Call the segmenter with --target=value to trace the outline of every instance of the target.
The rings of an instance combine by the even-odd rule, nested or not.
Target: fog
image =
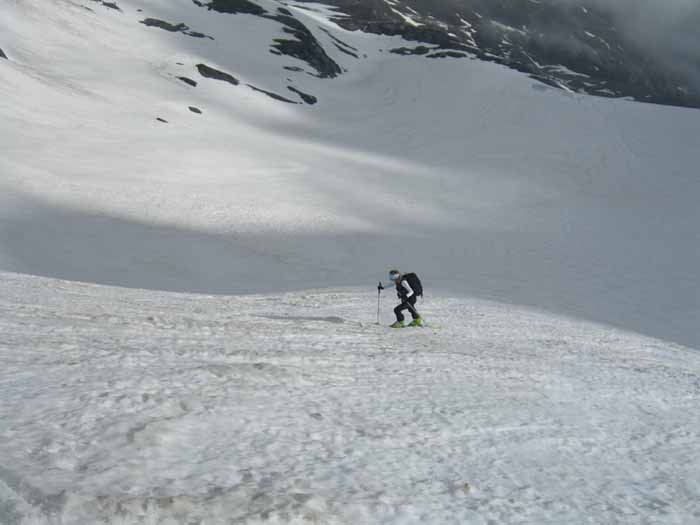
[[[684,74],[695,89],[700,91],[700,0],[555,0],[564,3],[594,7],[613,15],[618,26],[627,41],[643,51],[647,56],[664,63],[666,68]]]

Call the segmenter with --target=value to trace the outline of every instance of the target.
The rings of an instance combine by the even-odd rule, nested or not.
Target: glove
[[[379,282],[377,289],[380,291],[385,289],[382,284],[383,283]]]

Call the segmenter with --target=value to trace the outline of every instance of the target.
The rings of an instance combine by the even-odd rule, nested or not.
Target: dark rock
[[[615,17],[600,3],[585,2],[581,3],[555,0],[522,1],[504,0],[468,0],[437,2],[433,0],[393,0],[389,6],[384,0],[324,0],[325,4],[337,7],[339,15],[332,19],[345,30],[400,36],[404,39],[434,46],[427,58],[474,58],[498,63],[527,74],[545,83],[577,92],[603,96],[628,97],[647,102],[700,108],[700,84],[697,80],[697,59],[695,68],[680,67],[671,60],[664,60],[662,53],[651,53],[619,28]],[[414,55],[407,47],[391,51],[398,54]],[[402,14],[421,24],[417,27],[406,21]]]
[[[214,38],[212,37],[199,32],[191,31],[184,33],[185,34],[192,37],[197,38],[208,38],[212,40],[214,40]]]
[[[231,75],[208,66],[204,64],[199,64],[196,66],[201,76],[209,78],[227,82],[235,86],[239,85],[239,80]]]
[[[187,25],[183,23],[177,24],[174,25],[164,21],[152,18],[147,18],[139,22],[149,27],[156,27],[167,31],[174,32],[180,32],[189,29]]]
[[[262,93],[276,100],[281,101],[286,103],[299,104],[296,102],[291,100],[274,93],[261,89],[249,84],[246,84],[253,90]]]
[[[105,7],[121,12],[123,12],[122,11],[115,2],[110,2],[102,0],[91,0],[94,2],[100,4]]]
[[[171,32],[178,32],[196,38],[208,38],[214,41],[213,37],[198,32],[190,31],[190,29],[185,23],[173,24],[157,19],[151,18],[147,18],[139,22],[148,27],[156,27]]]
[[[190,105],[188,109],[192,112],[198,114],[202,114],[202,111],[198,108]]]
[[[451,51],[442,51],[428,55],[428,58],[466,58],[468,55],[459,52]]]
[[[208,9],[223,13],[236,14],[240,13],[244,14],[261,15],[267,13],[264,9],[258,5],[247,0],[213,0],[207,4],[204,4],[198,1],[193,0],[195,4],[201,7],[207,7]]]
[[[193,87],[195,87],[197,86],[197,82],[193,80],[186,77],[177,77],[178,79],[187,84]]]
[[[288,86],[288,90],[289,90],[297,94],[301,97],[304,102],[310,105],[313,105],[317,103],[318,99],[314,96],[304,93],[298,89],[292,86]]]
[[[1,48],[0,49],[0,58],[4,59],[8,59],[7,55],[5,54]]]
[[[271,50],[272,54],[290,56],[306,62],[317,71],[317,76],[321,78],[332,78],[342,73],[341,68],[330,58],[314,36],[305,25],[295,18],[292,12],[284,7],[278,8],[275,14],[271,14],[258,5],[247,0],[213,0],[207,3],[197,0],[193,0],[194,4],[220,13],[237,14],[250,14],[276,21],[284,25],[283,31],[293,37],[289,39],[275,39]]]
[[[294,66],[285,66],[284,69],[289,71],[296,72],[304,72],[303,68],[298,67]]]
[[[359,56],[355,53],[343,47],[337,43],[334,42],[334,46],[340,51],[344,53],[357,59],[359,59]]]
[[[168,121],[159,117],[156,120],[159,122],[164,123],[168,123]]]
[[[327,29],[319,26],[319,29],[328,35],[337,45],[346,49],[351,50],[358,53],[358,49],[348,44],[340,39],[334,35]]]
[[[404,55],[427,55],[430,51],[429,47],[424,46],[418,46],[414,48],[403,47],[399,48],[391,49],[390,52],[395,54]]]
[[[340,66],[331,59],[307,27],[294,17],[286,15],[269,16],[265,17],[284,24],[283,32],[291,35],[295,39],[275,39],[272,48],[282,54],[299,59],[307,63],[316,70],[318,78],[333,78],[342,73]]]

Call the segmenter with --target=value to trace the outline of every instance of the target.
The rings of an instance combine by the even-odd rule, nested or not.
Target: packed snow
[[[188,0],[117,0],[119,11],[95,2],[26,0],[0,3],[0,89],[0,521],[12,525],[191,523],[694,523],[700,521],[700,245],[699,112],[566,94],[495,64],[401,56],[387,52],[410,44],[400,38],[345,31],[330,20],[339,13],[322,5],[255,0],[271,13],[281,6],[306,26],[344,73],[324,80],[302,59],[269,53],[275,39],[290,38],[278,21],[246,14],[230,15],[207,10]],[[389,330],[395,297],[385,291],[378,326],[376,282],[392,267],[419,272],[426,285],[425,329]],[[138,23],[150,17],[212,36],[199,38]],[[199,63],[235,77],[240,86],[199,75]],[[304,104],[289,88],[318,97],[315,105]],[[273,100],[262,91],[298,100],[296,105]]]
[[[155,523],[691,523],[700,518],[700,354],[684,348],[602,326],[491,302],[435,296],[418,304],[430,326],[396,331],[376,324],[376,296],[368,289],[319,290],[276,295],[222,296],[189,295],[105,287],[8,274],[0,275],[0,358],[3,362],[0,449],[4,523],[21,515],[26,524]],[[385,307],[381,322],[391,322]]]

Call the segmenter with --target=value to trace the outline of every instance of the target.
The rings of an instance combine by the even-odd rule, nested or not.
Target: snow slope
[[[333,80],[282,69],[305,63],[269,53],[269,43],[284,34],[279,23],[246,14],[228,15],[205,10],[189,2],[119,2],[122,13],[95,4],[90,12],[74,1],[32,2],[4,3],[0,8],[1,44],[10,59],[0,62],[1,170],[0,269],[117,285],[213,293],[230,293],[372,283],[387,266],[409,266],[427,276],[431,287],[580,316],[697,347],[700,343],[698,198],[700,186],[696,171],[700,117],[696,111],[569,96],[537,84],[520,74],[492,64],[396,56],[383,51],[401,40],[345,31],[325,20],[325,14],[290,7],[325,45],[332,35],[358,50],[358,60],[327,44],[326,51],[348,72]],[[284,94],[288,80],[320,101],[315,106],[283,104],[243,85]],[[194,38],[139,24],[147,16],[187,25],[216,39]],[[197,63],[213,66],[240,78],[240,86],[197,76]],[[194,88],[177,79],[179,75],[197,80]],[[202,109],[201,116],[187,110],[188,105]],[[262,2],[270,11],[279,3]]]
[[[435,296],[424,307],[428,319],[440,319],[440,328],[393,330],[373,324],[373,293],[350,288],[275,295],[199,296],[98,286],[0,273],[1,382],[0,428],[0,522],[32,524],[145,523],[688,523],[700,520],[700,356],[697,352],[610,328],[490,302]]]
[[[269,43],[284,34],[279,23],[244,14],[228,15],[202,9],[188,1],[160,2],[121,1],[122,13],[95,3],[92,13],[75,1],[37,2],[4,3],[0,12],[4,50],[11,59],[0,62],[0,111],[2,118],[0,269],[120,285],[217,294],[371,283],[387,266],[407,265],[427,276],[432,287],[580,316],[698,347],[700,340],[698,197],[700,185],[696,172],[700,115],[695,111],[565,95],[494,64],[395,56],[382,51],[401,40],[345,31],[327,21],[323,13],[288,7],[326,45],[333,36],[358,50],[358,60],[327,44],[326,52],[348,72],[332,80],[282,68],[307,65],[297,59],[269,54]],[[287,81],[319,98],[317,106],[283,104],[243,85],[283,94]],[[194,38],[137,23],[148,16],[187,25],[216,39]],[[196,75],[201,62],[240,78],[240,87]],[[194,89],[176,78],[180,75],[198,80]],[[202,109],[201,116],[187,110],[188,105]],[[270,11],[281,4],[261,2]]]
[[[700,518],[698,367],[700,300],[700,183],[696,171],[700,117],[696,111],[568,95],[493,64],[399,56],[385,51],[405,44],[401,39],[345,31],[330,22],[323,6],[284,4],[346,72],[335,79],[317,79],[307,62],[268,52],[274,39],[288,36],[278,22],[250,15],[215,13],[186,0],[117,1],[121,12],[97,2],[21,0],[0,4],[0,146],[0,524],[295,522],[350,523],[693,523]],[[436,328],[395,333],[374,325],[376,282],[393,265],[420,272],[429,293],[421,308]],[[200,38],[139,23],[148,17],[186,26]],[[262,90],[302,102],[287,86],[317,97],[317,104],[290,104],[268,97]],[[236,86],[198,74],[201,63],[238,78]],[[357,59],[333,46],[335,37],[355,49]],[[384,298],[382,322],[390,323],[391,294]],[[260,1],[271,12],[283,4]]]

